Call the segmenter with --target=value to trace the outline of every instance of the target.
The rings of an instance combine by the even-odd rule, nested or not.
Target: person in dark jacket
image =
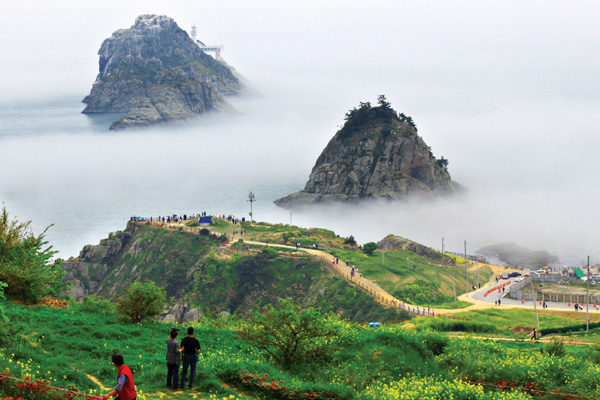
[[[167,387],[171,387],[176,391],[179,387],[179,381],[178,376],[179,366],[181,362],[181,356],[179,350],[179,344],[176,339],[178,335],[178,329],[171,329],[169,338],[166,340],[167,348],[166,358],[168,371],[167,376]]]
[[[185,381],[188,368],[190,366],[190,371],[189,388],[192,389],[196,371],[196,365],[198,360],[198,356],[201,351],[199,341],[193,337],[194,333],[194,327],[188,327],[188,336],[182,339],[180,352],[183,353],[183,361],[182,374],[180,386],[183,390],[185,386]]]
[[[103,400],[107,400],[111,397],[116,397],[116,400],[135,400],[137,397],[133,376],[130,368],[124,364],[123,356],[117,353],[112,356],[113,365],[117,368],[117,384],[114,390],[103,396]]]

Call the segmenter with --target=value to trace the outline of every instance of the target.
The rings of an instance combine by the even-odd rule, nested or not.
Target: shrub
[[[89,295],[80,303],[76,305],[80,312],[87,313],[105,315],[109,315],[114,314],[115,310],[115,305],[111,301],[100,296],[94,295]]]
[[[347,244],[351,246],[356,246],[356,244],[357,244],[355,239],[354,236],[351,235],[347,238],[345,238],[344,243],[345,244]]]
[[[565,355],[564,341],[563,340],[559,338],[554,338],[556,339],[553,339],[550,345],[541,348],[541,353],[556,357],[561,357]]]
[[[274,259],[278,257],[279,255],[278,251],[276,249],[272,248],[265,248],[261,250],[261,253],[265,258],[270,259]]]
[[[37,303],[45,296],[54,296],[59,292],[66,289],[67,285],[61,281],[65,273],[61,269],[61,259],[52,259],[57,252],[52,250],[52,246],[47,246],[48,242],[43,239],[50,226],[45,229],[40,235],[36,236],[30,230],[31,221],[21,223],[14,219],[10,219],[5,207],[3,207],[0,217],[0,280],[6,284],[6,294],[20,296],[24,301]]]
[[[274,360],[288,370],[294,363],[311,358],[335,349],[335,345],[332,339],[336,334],[334,327],[329,321],[330,316],[315,308],[301,309],[289,299],[279,299],[277,309],[270,305],[265,306],[262,312],[253,312],[248,321],[239,331],[240,337],[249,344],[265,351],[272,356]]]
[[[202,228],[199,232],[200,235],[203,236],[209,236],[210,234],[210,230],[206,228]]]
[[[458,331],[463,332],[475,332],[486,333],[497,332],[496,326],[492,324],[469,321],[463,321],[451,320],[444,318],[437,318],[435,319],[427,319],[417,326],[419,329],[424,330],[430,329],[445,332],[454,332]]]
[[[363,245],[363,252],[369,255],[373,255],[374,251],[378,248],[377,244],[373,242],[369,242]]]
[[[137,282],[131,285],[127,291],[125,297],[116,299],[118,313],[129,319],[134,323],[138,323],[147,318],[150,318],[160,314],[166,302],[166,293],[164,289],[157,287],[155,283],[151,281],[144,284]]]

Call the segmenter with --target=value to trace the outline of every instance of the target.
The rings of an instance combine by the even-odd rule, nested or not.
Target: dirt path
[[[99,387],[101,391],[106,392],[108,392],[112,390],[111,388],[108,388],[103,385],[97,378],[89,374],[86,374],[87,377]]]

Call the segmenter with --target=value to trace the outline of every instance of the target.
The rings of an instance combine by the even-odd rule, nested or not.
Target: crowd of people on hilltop
[[[200,213],[186,214],[174,214],[166,216],[150,217],[131,217],[131,220],[136,222],[145,221],[155,222],[162,223],[181,223],[186,222],[192,220],[196,220],[202,217],[209,217],[206,211]],[[232,215],[227,215],[223,214],[217,216],[218,219],[230,222],[237,225],[246,221],[245,217],[239,218]]]

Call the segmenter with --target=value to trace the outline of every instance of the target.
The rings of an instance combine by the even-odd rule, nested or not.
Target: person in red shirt
[[[117,368],[117,384],[114,390],[103,396],[103,400],[107,400],[111,397],[117,396],[115,400],[135,400],[137,397],[133,376],[130,368],[124,364],[123,356],[117,353],[112,356],[113,365]]]

